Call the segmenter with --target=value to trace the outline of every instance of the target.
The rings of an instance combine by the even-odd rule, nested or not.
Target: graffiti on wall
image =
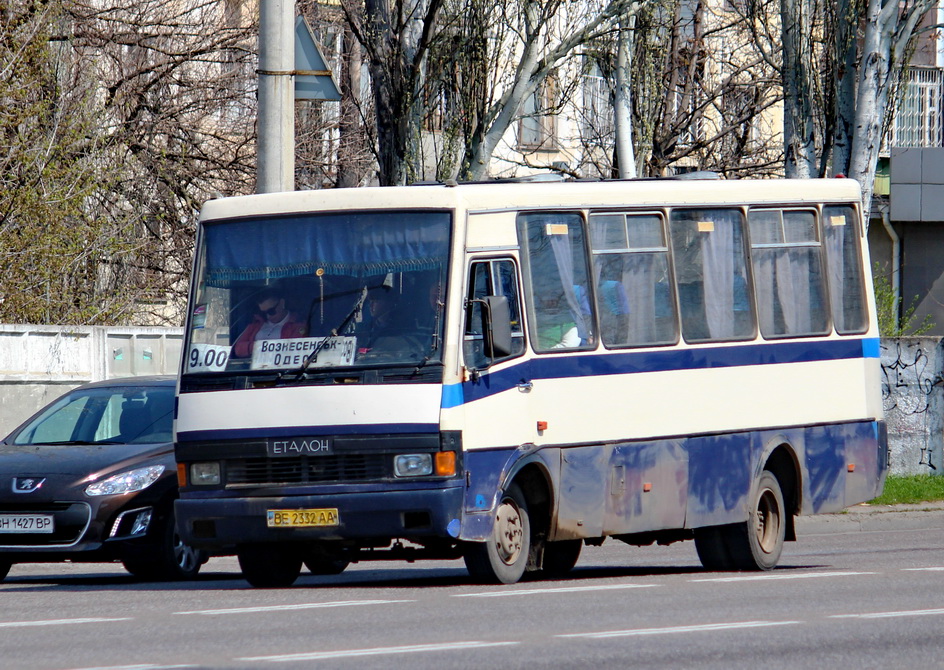
[[[894,461],[898,461],[906,470],[915,471],[908,466],[918,465],[918,471],[936,471],[940,460],[934,456],[940,449],[939,441],[930,439],[932,435],[940,433],[941,417],[932,409],[937,408],[938,389],[944,382],[935,351],[939,344],[938,339],[883,339],[881,347],[883,403],[889,432],[889,439]]]

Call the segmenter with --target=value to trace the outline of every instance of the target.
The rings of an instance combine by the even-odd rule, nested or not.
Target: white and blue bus
[[[316,574],[338,573],[353,561],[461,557],[476,580],[513,584],[528,570],[557,576],[573,568],[583,545],[600,545],[607,537],[635,545],[693,540],[703,566],[713,570],[766,570],[776,566],[785,540],[795,540],[795,515],[837,511],[880,494],[888,462],[880,385],[879,344],[858,184],[851,180],[762,180],[663,179],[602,182],[485,183],[292,192],[213,200],[201,212],[175,424],[180,493],[176,508],[180,533],[193,547],[235,551],[245,578],[255,586],[290,586],[305,566]]]

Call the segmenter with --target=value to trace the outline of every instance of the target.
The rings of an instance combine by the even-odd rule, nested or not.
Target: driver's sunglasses
[[[279,310],[279,306],[277,303],[276,305],[268,309],[262,311],[265,315],[270,316],[274,316]]]

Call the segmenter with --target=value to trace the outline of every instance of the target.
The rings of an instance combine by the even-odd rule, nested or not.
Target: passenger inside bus
[[[397,295],[394,289],[387,287],[373,288],[368,294],[367,303],[367,310],[369,318],[359,336],[359,346],[368,349],[373,348],[381,338],[401,333],[404,329],[401,321]]]

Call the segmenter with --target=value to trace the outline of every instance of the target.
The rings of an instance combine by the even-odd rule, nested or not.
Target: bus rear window
[[[859,218],[854,208],[847,206],[828,206],[823,209],[824,238],[829,276],[830,298],[836,331],[841,334],[863,333],[868,328],[868,320],[859,246],[860,242],[860,229]]]

